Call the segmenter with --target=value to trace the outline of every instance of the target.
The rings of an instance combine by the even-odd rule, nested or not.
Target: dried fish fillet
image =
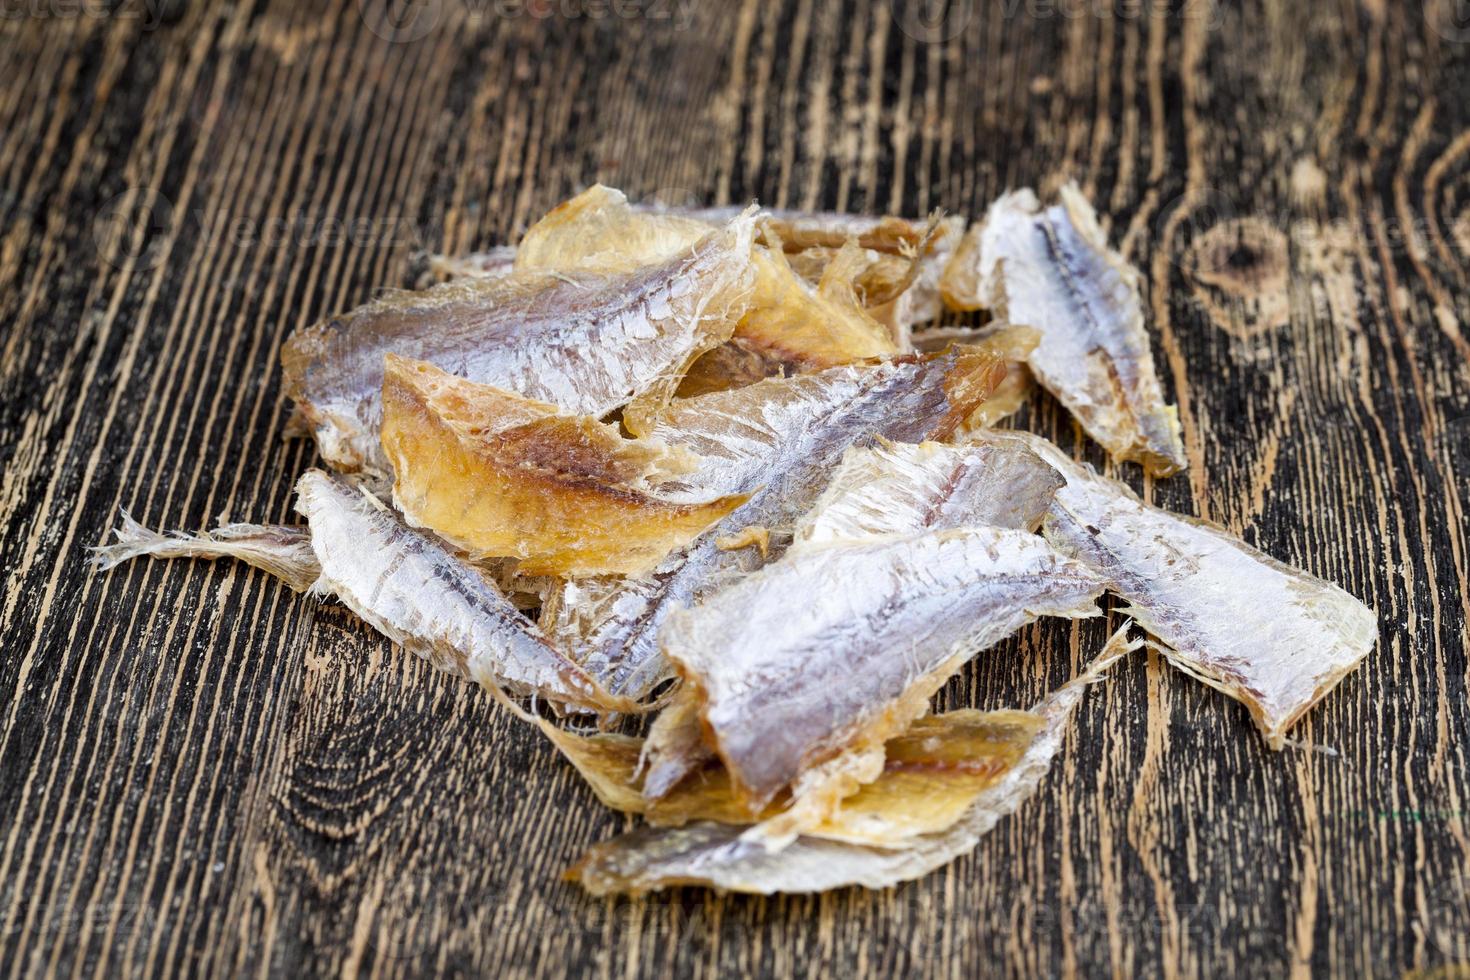
[[[427,533],[410,528],[393,512],[363,492],[319,470],[309,470],[297,484],[297,509],[310,523],[311,544],[323,572],[315,590],[336,596],[362,619],[400,645],[444,669],[466,676],[488,687],[542,696],[562,706],[604,711],[628,711],[635,706],[607,694],[578,667],[553,648],[487,578]]]
[[[1064,482],[1058,473],[1033,452],[1016,445],[990,444],[954,446],[926,441],[920,444],[890,444],[848,450],[825,492],[798,525],[789,554],[814,547],[888,534],[910,534],[924,531],[986,526],[1036,531],[1057,489]]]
[[[683,550],[671,554],[654,572],[616,589],[582,585],[550,603],[562,623],[551,630],[583,653],[578,659],[613,692],[639,698],[668,675],[668,665],[657,649],[656,635],[668,613],[685,605],[741,567],[753,549],[725,550],[719,543],[754,525],[786,533],[818,495],[847,447],[881,437],[903,442],[946,438],[985,399],[999,379],[999,360],[991,354],[956,347],[940,355],[837,368],[816,374],[764,381],[741,389],[676,401],[649,426],[645,434],[695,453],[703,461],[694,473],[659,488],[668,499],[707,500],[714,494],[750,493],[752,498]]]
[[[113,531],[117,541],[94,548],[93,562],[98,571],[108,570],[127,560],[146,555],[160,559],[183,558],[215,559],[226,557],[237,559],[278,577],[298,593],[308,591],[321,573],[304,527],[222,522],[214,531],[195,534],[178,531],[162,534],[146,529],[123,511],[121,524]]]
[[[1091,436],[1116,457],[1140,462],[1153,475],[1166,476],[1186,467],[1176,409],[1165,403],[1144,323],[1137,270],[1108,247],[1093,210],[1073,184],[1062,188],[1059,204],[1043,209],[1030,189],[1004,195],[989,208],[980,236],[978,273],[983,304],[1013,324],[1038,329],[1042,340],[1027,359],[1038,382],[1056,396]]]
[[[802,548],[722,589],[699,606],[671,614],[661,639],[666,654],[703,697],[705,728],[741,795],[756,812],[814,767],[841,756],[848,760],[875,748],[881,766],[881,745],[926,710],[928,697],[969,658],[1043,615],[1074,617],[1095,615],[1104,580],[1026,531],[981,527]],[[862,766],[821,779],[839,796]]]
[[[772,375],[807,372],[899,352],[884,326],[871,318],[856,296],[852,280],[865,266],[855,246],[835,261],[816,287],[809,286],[789,268],[772,231],[761,233],[774,250],[759,246],[752,251],[753,284],[746,308],[730,340],[693,363],[678,392],[685,397],[747,384]],[[597,184],[552,211],[526,233],[516,259],[517,270],[550,273],[618,273],[666,260],[689,249],[712,228],[712,222],[675,213],[632,208],[620,192]]]
[[[384,374],[382,444],[395,475],[394,500],[411,525],[428,527],[475,556],[518,558],[518,572],[527,575],[587,576],[601,574],[636,575],[646,571],[746,500],[746,495],[729,495],[698,503],[671,502],[657,496],[653,486],[696,467],[696,457],[654,440],[624,439],[618,428],[495,388],[455,378],[426,363],[388,356]]]
[[[741,209],[732,209],[722,221],[705,221],[677,214],[633,210],[621,192],[597,183],[549,212],[526,232],[516,252],[515,269],[528,272],[555,273],[586,272],[625,273],[646,265],[662,263],[689,250],[712,230],[740,217]]]
[[[1141,502],[1129,488],[1073,461],[1048,441],[1024,434],[989,433],[983,439],[1021,441],[1061,472],[1068,482],[1057,493],[1043,528],[1048,541],[1110,579],[1109,588],[1131,602],[1130,615],[1169,648],[1162,651],[1175,666],[1244,703],[1274,749],[1284,746],[1285,732],[1370,653],[1379,635],[1374,611],[1340,588],[1277,561],[1213,525],[1169,513]]]
[[[426,361],[459,376],[557,405],[569,412],[598,416],[634,402],[655,408],[671,396],[688,365],[703,352],[727,340],[744,310],[751,279],[750,257],[753,217],[746,215],[707,235],[686,253],[662,264],[615,275],[566,276],[516,272],[503,277],[459,279],[423,292],[391,293],[352,312],[293,334],[282,353],[287,390],[314,431],[322,454],[334,467],[383,474],[386,466],[378,442],[384,357],[387,352]]]
[[[898,846],[918,836],[942,831],[958,822],[979,794],[992,786],[1017,764],[1044,725],[1041,718],[1031,712],[962,710],[918,719],[907,730],[886,742],[881,775],[842,801],[835,813],[802,830],[804,836],[886,847]],[[722,767],[712,767],[681,783],[676,790],[650,802],[637,787],[638,765],[645,744],[639,739],[616,734],[574,735],[543,721],[542,730],[577,769],[604,804],[618,811],[643,815],[651,826],[680,826],[695,820],[746,825],[752,820]],[[780,804],[759,815],[761,819],[775,818]]]
[[[994,742],[978,739],[976,763],[994,770],[990,783],[973,796],[957,820],[945,803],[933,808],[890,791],[892,777],[888,772],[843,804],[852,810],[844,831],[864,840],[897,838],[896,847],[827,839],[805,834],[775,853],[749,838],[745,828],[703,821],[677,829],[643,828],[596,846],[567,874],[594,895],[639,894],[676,885],[701,885],[724,890],[758,894],[809,893],[851,886],[880,889],[921,876],[974,849],[982,836],[1036,791],[1061,746],[1068,724],[1089,683],[1096,681],[1111,664],[1138,644],[1125,640],[1126,625],[1113,636],[1103,654],[1084,675],[1052,693],[1031,711],[1033,732],[1016,758],[1024,728],[995,733]],[[938,774],[927,786],[942,782],[945,775]]]

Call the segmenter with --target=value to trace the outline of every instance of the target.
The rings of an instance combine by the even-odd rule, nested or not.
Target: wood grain
[[[246,0],[222,6],[127,2],[113,12],[43,0],[0,18],[0,508],[0,969],[9,975],[558,973],[803,974],[1378,975],[1470,969],[1465,500],[1470,478],[1470,107],[1470,32],[1452,0],[1211,3],[857,3],[661,0],[617,5],[425,0],[391,23],[378,0]],[[538,737],[480,694],[399,653],[348,616],[232,564],[144,563],[90,575],[84,559],[124,508],[155,527],[288,519],[292,479],[314,459],[309,445],[285,439],[277,353],[288,331],[412,278],[416,250],[456,251],[513,240],[540,211],[594,179],[666,201],[976,214],[1007,186],[1050,189],[1077,177],[1151,283],[1148,299],[1162,367],[1186,423],[1188,475],[1140,487],[1162,505],[1218,520],[1269,552],[1340,583],[1381,612],[1381,647],[1297,732],[1301,747],[1269,753],[1239,707],[1149,658],[1124,665],[1090,700],[1041,794],[952,867],[890,892],[758,900],[682,890],[640,901],[592,901],[558,878],[582,848],[621,829]],[[1025,705],[1073,673],[1111,626],[1042,624],[976,663],[942,695],[948,705]],[[1038,398],[1024,421],[1072,445],[1078,434],[1054,403]]]

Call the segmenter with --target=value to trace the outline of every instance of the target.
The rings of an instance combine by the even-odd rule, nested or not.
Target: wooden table
[[[0,19],[0,559],[6,574],[0,618],[0,968],[12,975],[576,973],[981,974],[1397,974],[1406,969],[1468,970],[1465,497],[1470,466],[1466,269],[1470,248],[1470,27],[1449,0],[1155,4],[1122,0],[959,0],[940,10],[899,5],[645,0],[613,3],[420,0],[394,19],[379,0],[264,0],[205,6],[127,0],[109,16],[94,4],[26,0]],[[757,900],[682,890],[640,901],[592,901],[558,875],[588,845],[622,828],[539,737],[479,693],[398,652],[346,614],[236,564],[142,562],[94,576],[86,557],[125,508],[150,526],[203,528],[222,512],[235,520],[289,521],[292,480],[315,459],[309,443],[286,440],[277,350],[289,331],[414,277],[415,253],[512,242],[542,210],[594,180],[665,201],[976,214],[1004,188],[1031,183],[1047,194],[1070,176],[1096,201],[1114,239],[1144,269],[1159,364],[1186,425],[1189,474],[1140,488],[1164,505],[1218,520],[1269,552],[1340,583],[1380,611],[1381,646],[1296,732],[1300,747],[1270,753],[1237,704],[1142,655],[1093,693],[1041,793],[954,865],[895,891]],[[1027,705],[1072,674],[1100,645],[1109,620],[1041,625],[979,660],[943,695],[947,705]],[[1038,397],[1024,421],[1071,444],[1076,434],[1052,401]]]

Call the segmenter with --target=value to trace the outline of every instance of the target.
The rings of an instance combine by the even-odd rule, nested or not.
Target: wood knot
[[[1196,240],[1190,250],[1187,268],[1196,297],[1208,310],[1217,326],[1236,336],[1245,337],[1285,325],[1289,319],[1288,275],[1290,262],[1287,237],[1263,218],[1247,217],[1220,222]]]

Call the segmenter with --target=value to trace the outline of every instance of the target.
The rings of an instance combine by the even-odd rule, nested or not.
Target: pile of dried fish
[[[385,296],[291,336],[281,356],[298,427],[313,434],[327,468],[304,473],[296,488],[304,526],[225,525],[210,533],[156,535],[127,518],[97,558],[104,568],[138,555],[242,559],[313,595],[334,596],[395,643],[484,686],[547,736],[609,808],[643,815],[647,827],[595,846],[570,873],[596,894],[693,884],[760,893],[885,886],[919,876],[963,853],[1040,785],[1087,685],[1140,643],[1126,622],[1081,675],[1028,710],[930,714],[930,699],[964,664],[1039,617],[1095,617],[1103,593],[1114,593],[1171,664],[1245,704],[1271,746],[1369,652],[1378,636],[1374,613],[1340,589],[1271,559],[1219,528],[1157,509],[1038,436],[994,426],[1026,401],[1034,378],[1111,454],[1161,478],[1187,468],[1180,427],[1155,371],[1135,270],[1108,245],[1092,209],[1072,185],[1045,208],[1029,189],[1002,196],[979,223],[736,209],[676,210],[630,205],[621,193],[597,185],[551,211],[513,248],[430,263],[439,285]],[[976,328],[926,328],[944,309],[988,312]]]

